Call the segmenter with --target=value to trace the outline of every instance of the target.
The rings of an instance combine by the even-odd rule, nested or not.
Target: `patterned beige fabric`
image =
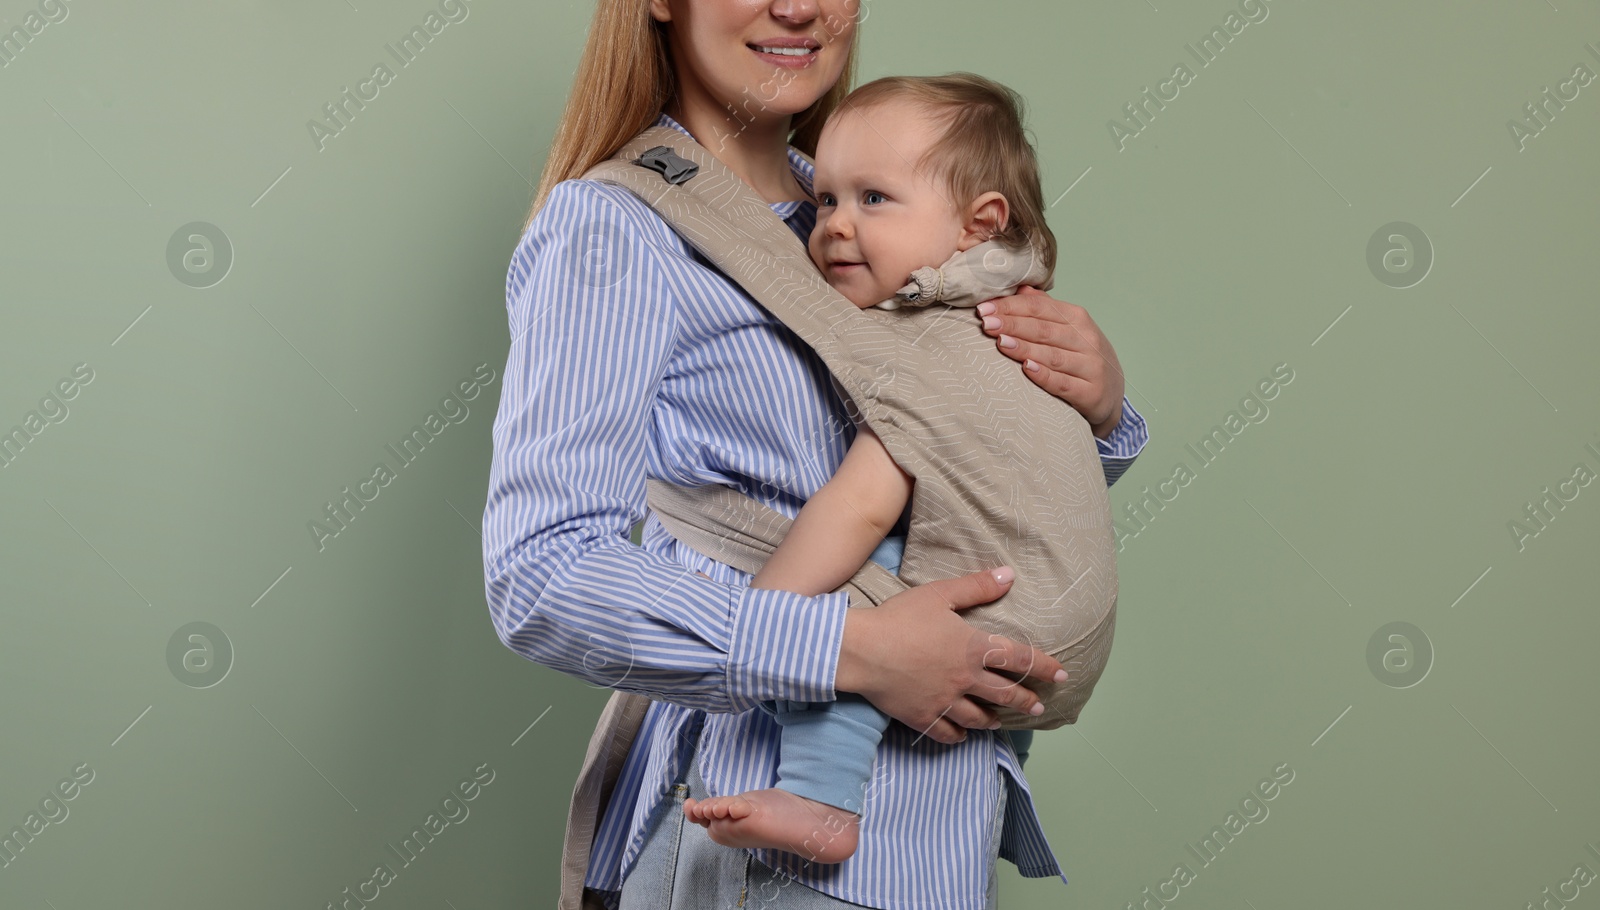
[[[875,605],[911,585],[1009,564],[1017,578],[1003,598],[962,612],[976,627],[1036,646],[1060,660],[1070,675],[1064,684],[1026,682],[1047,705],[1039,718],[998,708],[1005,729],[1051,729],[1076,721],[1105,666],[1112,642],[1117,594],[1114,535],[1105,478],[1091,430],[1078,411],[1031,383],[1016,363],[999,353],[970,311],[942,304],[858,309],[825,282],[794,233],[746,183],[701,146],[671,127],[651,126],[582,177],[622,185],[646,202],[689,243],[813,348],[896,462],[915,478],[910,526],[898,579],[870,560],[844,587],[853,607]],[[680,489],[654,480],[647,482],[648,502],[670,533],[706,556],[753,574],[787,531],[789,518],[720,485]],[[574,793],[563,858],[561,910],[577,910],[593,831],[649,700],[617,691],[602,716]],[[631,163],[642,156],[655,159],[655,169]],[[663,145],[673,153],[661,163]]]
[[[650,698],[622,691],[614,691],[602,712],[591,740],[572,795],[563,846],[558,901],[558,910],[606,910],[596,892],[583,887],[595,833],[603,810],[608,804],[621,769],[650,704]]]
[[[997,240],[988,240],[968,250],[955,252],[941,267],[921,267],[912,272],[909,282],[897,291],[895,296],[873,305],[878,308],[891,310],[904,306],[925,306],[932,303],[944,303],[950,306],[972,307],[991,298],[1012,295],[1018,286],[1026,284],[1048,291],[1053,285],[1053,278],[1048,276],[1042,253],[1036,249],[1021,249],[1003,244]]]

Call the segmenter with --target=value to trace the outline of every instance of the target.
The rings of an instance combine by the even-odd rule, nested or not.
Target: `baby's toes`
[[[702,825],[706,825],[705,809],[704,802],[696,800],[688,797],[683,805],[683,810],[686,817],[690,820]]]
[[[753,809],[751,802],[742,795],[734,795],[721,798],[725,811],[717,817],[735,820],[746,818],[752,813]]]
[[[700,802],[698,806],[702,818],[709,821],[726,817],[725,797],[710,797]]]

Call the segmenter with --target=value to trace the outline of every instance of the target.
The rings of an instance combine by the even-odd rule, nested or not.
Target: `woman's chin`
[[[793,118],[804,112],[826,93],[832,83],[825,80],[815,67],[800,70],[770,66],[757,61],[751,72],[753,80],[746,83],[747,87],[733,96],[732,104],[742,105],[758,91],[762,92],[759,105],[750,105],[754,112],[745,107],[739,107],[740,115],[748,120],[753,113],[772,118],[786,116]],[[779,83],[776,93],[772,94],[773,82]]]

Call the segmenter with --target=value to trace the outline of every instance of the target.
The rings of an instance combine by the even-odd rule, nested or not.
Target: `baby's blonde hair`
[[[942,185],[956,205],[966,205],[985,192],[995,191],[1004,195],[1010,207],[1006,227],[991,238],[1021,248],[1033,243],[1040,251],[1049,274],[1053,274],[1056,257],[1056,240],[1046,221],[1037,157],[1023,127],[1024,103],[1019,93],[1002,84],[971,72],[956,72],[938,76],[893,76],[880,78],[859,86],[842,100],[832,117],[851,111],[866,114],[871,106],[889,101],[908,101],[923,108],[936,122],[942,133],[914,166]]]

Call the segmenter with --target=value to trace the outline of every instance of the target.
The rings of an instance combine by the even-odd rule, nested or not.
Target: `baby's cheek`
[[[807,253],[812,262],[814,267],[821,271],[823,267],[823,259],[820,254],[820,246],[817,240],[817,234],[813,232],[807,246]]]

